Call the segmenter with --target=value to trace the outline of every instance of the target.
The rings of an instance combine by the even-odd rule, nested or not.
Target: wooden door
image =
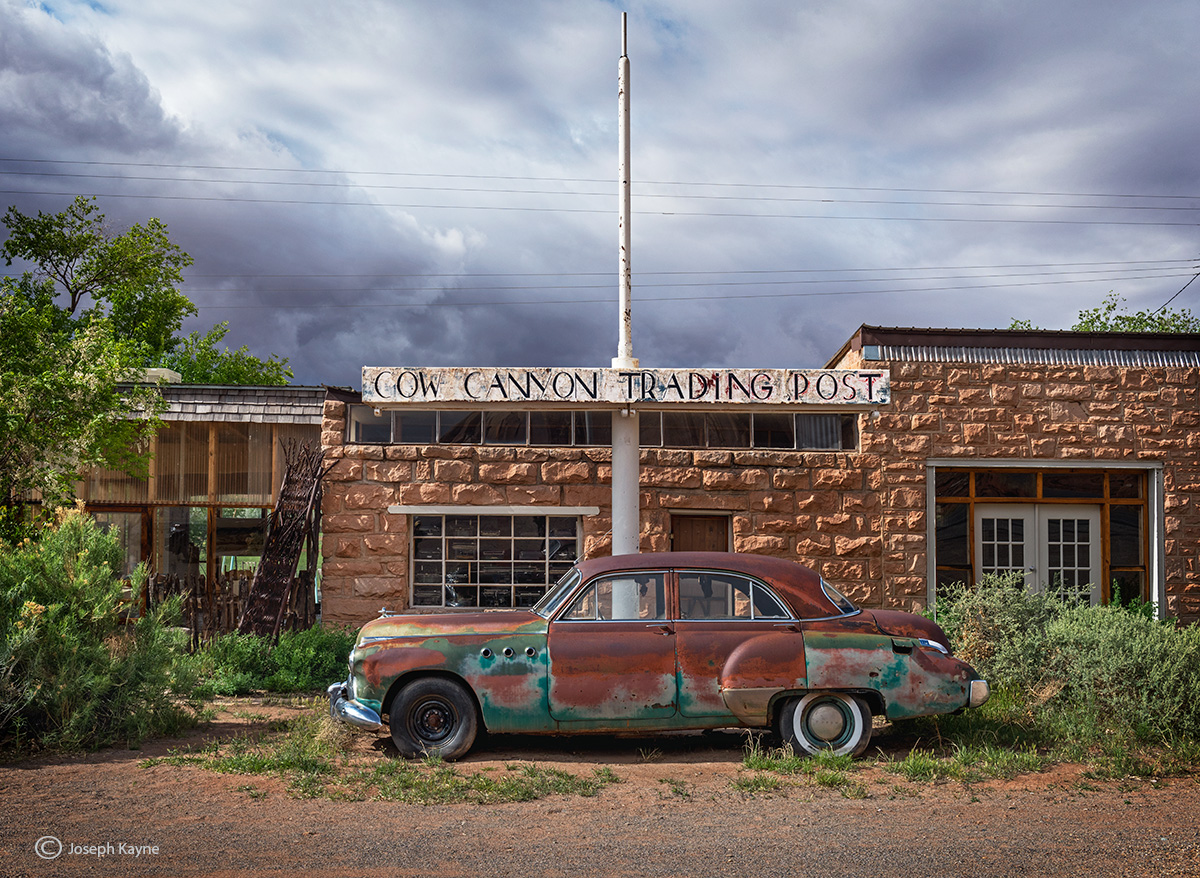
[[[715,551],[724,552],[730,550],[729,537],[729,517],[720,515],[671,515],[671,551]]]

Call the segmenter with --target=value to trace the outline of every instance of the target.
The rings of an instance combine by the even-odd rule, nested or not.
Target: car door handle
[[[647,628],[665,636],[670,635],[674,633],[673,629],[670,625],[660,623],[656,624],[647,625]]]
[[[789,623],[776,623],[773,627],[777,629],[781,629],[797,633],[801,631],[795,623],[787,622]]]

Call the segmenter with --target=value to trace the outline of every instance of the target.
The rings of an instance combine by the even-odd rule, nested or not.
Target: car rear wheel
[[[395,697],[389,713],[391,737],[402,756],[409,757],[432,755],[451,761],[469,752],[477,734],[478,718],[475,704],[469,693],[458,683],[442,678],[428,677],[414,680],[405,685]]]
[[[780,714],[779,731],[783,741],[808,753],[828,752],[833,754],[859,756],[868,748],[872,732],[871,710],[863,700],[849,694],[837,692],[813,693],[787,701]]]

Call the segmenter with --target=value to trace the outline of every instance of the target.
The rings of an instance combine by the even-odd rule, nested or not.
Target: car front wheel
[[[865,702],[849,694],[837,692],[811,693],[788,701],[780,712],[779,731],[783,741],[808,753],[830,752],[834,755],[860,755],[867,749],[872,733],[871,711]]]
[[[402,756],[411,757],[430,755],[452,760],[464,755],[471,747],[476,737],[478,722],[476,707],[470,694],[459,683],[441,678],[431,677],[416,679],[406,684],[395,697],[389,713],[391,737]]]

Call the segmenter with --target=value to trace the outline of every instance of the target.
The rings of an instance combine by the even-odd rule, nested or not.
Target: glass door
[[[1089,505],[1044,504],[977,504],[975,508],[975,572],[977,578],[989,573],[1002,575],[1018,571],[1023,575],[1026,587],[1055,594],[1066,601],[1101,603],[1100,507]]]

